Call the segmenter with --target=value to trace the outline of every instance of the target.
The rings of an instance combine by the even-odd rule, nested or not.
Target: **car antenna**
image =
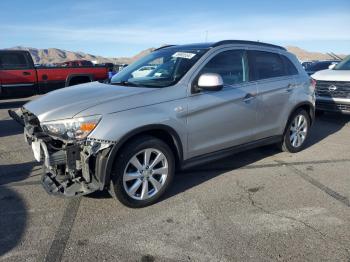
[[[340,60],[343,60],[341,57],[332,52],[331,54],[334,56],[336,56],[334,57]]]

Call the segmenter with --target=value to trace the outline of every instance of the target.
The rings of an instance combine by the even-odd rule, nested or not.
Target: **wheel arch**
[[[290,118],[297,110],[302,109],[304,109],[308,114],[310,118],[311,123],[309,124],[311,125],[313,124],[315,117],[315,109],[314,105],[310,102],[303,102],[299,103],[292,109],[290,115],[289,113],[288,122]]]
[[[305,101],[306,102],[301,102],[294,106],[287,118],[285,123],[283,131],[283,135],[284,135],[288,127],[288,125],[292,115],[298,110],[303,109],[307,112],[310,118],[310,127],[313,123],[315,118],[315,108],[313,104],[311,102]]]
[[[65,87],[71,86],[70,85],[71,81],[75,79],[75,78],[84,77],[89,79],[91,83],[93,80],[94,82],[94,76],[91,74],[71,74],[67,76],[65,83]]]
[[[112,170],[114,162],[118,154],[128,142],[140,136],[145,135],[149,135],[157,138],[163,141],[170,147],[174,154],[176,167],[182,166],[183,158],[183,148],[181,140],[178,134],[173,128],[166,125],[158,124],[150,124],[152,125],[143,126],[135,129],[131,131],[125,135],[120,139],[118,143],[113,146],[109,154],[103,167],[101,167],[99,171],[102,174],[99,174],[100,184],[100,189],[102,189],[110,183]]]

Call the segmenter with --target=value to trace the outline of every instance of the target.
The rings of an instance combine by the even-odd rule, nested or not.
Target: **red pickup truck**
[[[35,67],[31,56],[28,51],[16,50],[0,50],[0,97],[27,96],[45,93],[60,88],[88,82],[95,81],[102,81],[108,78],[108,68],[104,66],[89,66],[67,67]]]

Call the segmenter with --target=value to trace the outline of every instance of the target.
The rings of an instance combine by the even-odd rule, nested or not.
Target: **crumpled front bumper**
[[[73,146],[69,149],[56,152],[57,153],[50,154],[47,150],[43,150],[44,154],[43,167],[44,172],[41,181],[44,188],[50,194],[57,195],[61,195],[69,197],[84,195],[91,193],[99,189],[103,188],[100,183],[98,174],[95,173],[95,168],[96,162],[99,157],[99,152],[105,150],[109,151],[111,144],[102,144],[98,142],[91,142],[91,141],[81,146]],[[57,166],[65,167],[63,171],[59,172],[58,173]],[[45,146],[45,143],[40,144]]]
[[[43,174],[41,180],[44,189],[50,194],[61,196],[73,197],[88,194],[104,187],[104,183],[101,183],[100,174],[97,174],[97,163],[101,163],[101,157],[107,157],[113,145],[113,142],[89,140],[74,143],[61,140],[51,137],[43,132],[37,119],[32,115],[26,112],[23,115],[25,127],[24,128],[24,137],[28,144],[32,146],[33,152],[37,161],[43,163]]]

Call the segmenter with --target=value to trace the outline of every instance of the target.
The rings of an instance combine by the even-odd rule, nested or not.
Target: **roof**
[[[192,43],[194,44],[177,45],[169,45],[163,46],[154,50],[155,51],[162,49],[169,48],[173,48],[185,50],[198,49],[206,49],[211,48],[213,43]]]
[[[225,40],[221,41],[212,43],[198,43],[182,45],[170,45],[164,46],[154,50],[154,51],[166,48],[169,48],[176,47],[176,49],[181,49],[185,50],[194,49],[203,49],[212,48],[223,45],[227,45],[231,44],[236,45],[253,45],[267,47],[280,49],[286,51],[284,47],[267,43],[254,41],[238,40]]]

